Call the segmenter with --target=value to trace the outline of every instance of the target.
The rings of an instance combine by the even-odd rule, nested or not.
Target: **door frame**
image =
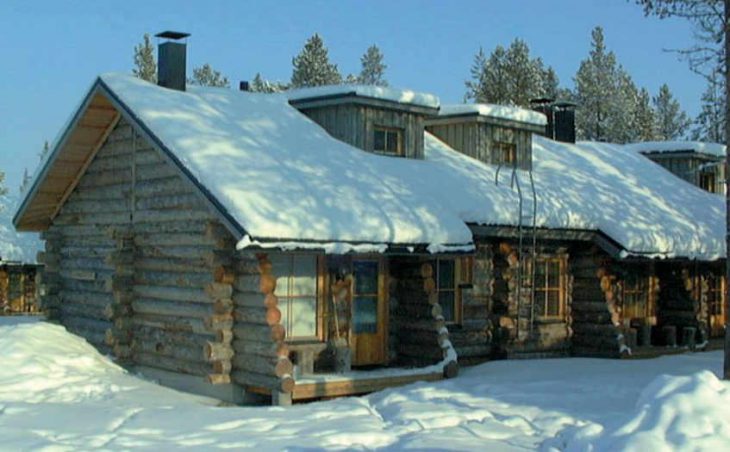
[[[348,338],[352,355],[352,366],[386,365],[388,361],[389,322],[389,292],[388,288],[389,282],[388,263],[386,258],[381,255],[363,255],[361,256],[353,256],[351,260],[351,268],[354,273],[354,262],[359,261],[364,261],[377,262],[378,266],[378,271],[377,324],[377,333],[367,333],[355,334],[353,331],[354,322],[351,318]],[[371,359],[363,358],[359,358],[358,351],[358,336],[364,336],[366,335],[379,341],[376,345],[377,349],[368,354],[375,356]],[[353,279],[353,286],[349,294],[350,298],[351,316],[354,311],[354,297],[356,296]]]

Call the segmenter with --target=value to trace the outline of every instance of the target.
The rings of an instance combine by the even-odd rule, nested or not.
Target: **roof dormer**
[[[489,164],[513,166],[523,169],[531,169],[532,147],[532,133],[545,134],[547,119],[544,114],[531,110],[516,107],[488,104],[463,104],[457,105],[442,106],[438,115],[430,118],[426,122],[427,130],[458,151]]]
[[[337,85],[302,89],[290,91],[288,95],[290,104],[299,110],[321,126],[331,135],[336,138],[366,151],[389,156],[423,159],[423,135],[426,118],[438,114],[439,98],[433,95],[377,86],[351,85]]]

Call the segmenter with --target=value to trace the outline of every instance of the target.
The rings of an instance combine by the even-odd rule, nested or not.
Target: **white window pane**
[[[316,325],[317,312],[316,305],[316,298],[296,298],[290,299],[291,315],[291,319],[289,319],[289,323],[291,330],[287,335],[294,337],[315,336],[317,332]]]
[[[275,295],[280,296],[287,296],[288,292],[288,280],[291,269],[291,256],[273,254],[269,256],[269,258],[272,264],[272,273],[276,276],[277,280],[275,292]]]

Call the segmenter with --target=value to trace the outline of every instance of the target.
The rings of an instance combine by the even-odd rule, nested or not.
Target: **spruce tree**
[[[655,114],[657,137],[661,140],[675,140],[684,136],[687,129],[691,123],[684,111],[682,111],[679,102],[673,96],[667,84],[663,84],[660,88],[658,95],[653,98]]]
[[[651,105],[651,97],[647,89],[643,88],[638,92],[636,107],[634,115],[635,119],[634,121],[636,129],[636,136],[634,141],[651,141],[656,139],[655,124],[655,118],[654,111]]]
[[[337,65],[329,62],[328,51],[321,37],[316,33],[309,38],[301,52],[292,59],[293,70],[291,81],[291,86],[295,88],[339,84],[342,82],[342,78],[338,70]]]
[[[29,176],[27,168],[24,168],[24,170],[21,183],[19,189],[19,191],[22,195],[26,191],[30,182],[30,176]]]
[[[470,72],[472,78],[465,83],[467,91],[464,99],[476,102],[515,105],[527,107],[531,99],[556,94],[558,90],[558,81],[557,76],[552,68],[546,67],[540,58],[531,58],[528,45],[523,40],[515,39],[507,49],[498,45],[487,58],[482,49],[476,54]]]
[[[134,47],[134,62],[133,75],[149,82],[156,83],[157,79],[157,68],[154,55],[154,50],[149,33],[144,33],[143,42]]]
[[[251,92],[274,93],[280,92],[284,91],[288,89],[288,85],[280,82],[273,82],[264,78],[260,73],[257,73],[254,78],[250,84],[249,88]]]
[[[358,83],[367,85],[388,86],[388,82],[384,79],[384,73],[387,66],[383,61],[384,57],[381,51],[376,45],[373,45],[368,48],[366,52],[361,58],[361,71],[357,79]]]
[[[588,58],[582,61],[574,79],[575,85],[575,97],[578,107],[576,118],[576,131],[579,139],[598,141],[604,141],[608,139],[608,132],[611,116],[614,109],[613,105],[617,93],[618,79],[618,69],[614,53],[606,49],[602,27],[595,27],[592,32],[591,50]]]
[[[636,111],[638,103],[639,92],[630,75],[619,66],[618,70],[616,91],[613,101],[610,105],[608,129],[606,131],[606,140],[611,142],[622,143],[632,142],[638,140],[638,128],[636,124]]]
[[[41,152],[40,154],[39,152],[39,157],[42,162],[46,157],[50,151],[50,149],[49,142],[46,140],[45,139],[43,148]]]
[[[192,78],[188,79],[188,83],[201,86],[218,87],[229,88],[230,84],[228,78],[224,76],[218,71],[213,69],[209,64],[205,63],[204,65],[193,69],[193,74]]]

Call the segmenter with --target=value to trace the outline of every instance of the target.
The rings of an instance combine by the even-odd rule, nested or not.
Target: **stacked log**
[[[462,317],[461,328],[449,330],[450,340],[458,355],[460,363],[475,364],[487,360],[492,352],[493,325],[490,318],[494,289],[494,264],[492,247],[488,244],[478,244],[474,258],[461,261],[463,265],[472,265],[472,286],[458,288],[461,299]]]
[[[281,323],[281,312],[278,305],[278,299],[274,293],[276,288],[276,277],[273,273],[272,263],[266,254],[241,254],[235,261],[235,274],[233,299],[235,324],[233,331],[235,356],[232,362],[233,368],[231,375],[236,383],[249,387],[263,388],[272,392],[273,399],[280,403],[290,403],[295,383],[293,375],[293,365],[289,357],[289,350],[285,341],[286,335],[285,327]]]
[[[109,254],[105,260],[114,267],[114,272],[106,282],[106,289],[112,292],[112,303],[106,306],[107,313],[114,322],[111,328],[107,329],[105,341],[111,347],[118,361],[128,361],[131,357],[132,333],[130,326],[130,320],[132,313],[132,309],[134,265],[134,248],[133,233],[130,227],[123,228],[113,227],[108,230],[108,234],[115,240],[117,245],[115,251]]]
[[[620,328],[621,312],[621,288],[617,277],[610,272],[610,262],[601,257],[597,249],[587,249],[577,250],[571,262],[572,283],[571,320],[571,346],[574,355],[583,356],[618,357],[622,351],[628,352],[626,340]]]
[[[40,305],[49,320],[59,320],[60,316],[60,300],[59,295],[61,288],[61,283],[59,274],[61,257],[60,250],[63,247],[62,236],[58,231],[46,231],[41,234],[41,239],[45,241],[45,251],[42,251],[37,254],[37,261],[44,266],[41,282],[40,293],[41,301]]]
[[[449,332],[446,326],[445,321],[439,301],[436,282],[434,278],[434,269],[432,264],[427,262],[422,264],[420,270],[423,281],[423,289],[427,298],[430,307],[429,311],[431,315],[433,324],[433,328],[437,334],[437,342],[442,354],[442,362],[444,363],[443,372],[445,378],[452,378],[457,376],[459,368],[457,361],[457,354],[449,338]]]
[[[398,305],[394,310],[395,314],[390,321],[398,325],[397,333],[397,357],[399,364],[419,366],[435,364],[443,359],[443,353],[438,341],[439,329],[434,326],[434,315],[441,315],[440,306],[431,304],[427,293],[432,285],[435,290],[435,282],[431,276],[427,281],[422,274],[422,265],[431,265],[416,258],[394,258],[390,263],[390,273],[397,281],[397,295]]]

